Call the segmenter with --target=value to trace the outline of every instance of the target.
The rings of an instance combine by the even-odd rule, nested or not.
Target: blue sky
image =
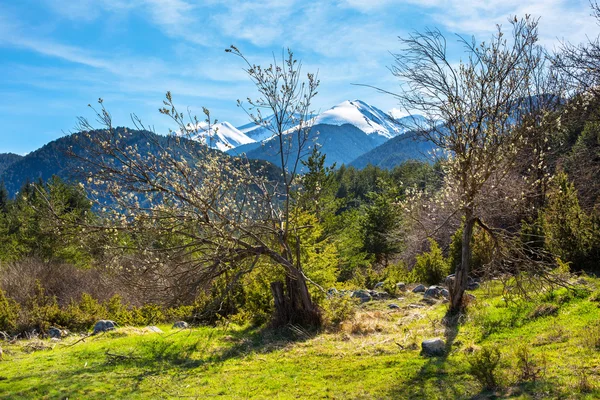
[[[399,85],[388,69],[393,59],[389,53],[399,50],[398,38],[416,30],[436,27],[446,34],[475,35],[478,40],[487,40],[497,23],[507,25],[508,16],[528,13],[540,18],[540,40],[551,49],[564,39],[577,44],[599,34],[600,28],[591,16],[588,0],[403,0],[348,0],[326,1],[267,0],[259,1],[129,0],[21,0],[0,2],[0,152],[28,153],[74,129],[77,116],[92,116],[86,106],[102,96],[117,125],[131,125],[129,115],[134,112],[161,134],[168,132],[169,121],[157,111],[167,90],[172,91],[176,104],[200,114],[201,106],[209,108],[214,118],[239,126],[249,122],[244,112],[236,107],[236,101],[256,94],[243,70],[241,60],[223,51],[233,43],[254,63],[268,63],[273,54],[280,54],[283,48],[290,47],[303,62],[305,72],[318,72],[322,84],[314,108],[323,111],[347,99],[361,99],[388,112],[396,106],[394,98],[351,83],[370,84],[392,91]],[[451,39],[453,58],[460,59],[460,47]]]

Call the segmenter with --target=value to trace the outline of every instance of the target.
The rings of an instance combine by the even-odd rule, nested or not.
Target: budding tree
[[[390,70],[402,82],[400,91],[393,94],[406,111],[424,116],[413,128],[439,148],[446,178],[446,186],[439,199],[441,206],[453,208],[450,216],[462,217],[464,225],[462,239],[462,262],[457,266],[454,282],[450,289],[451,298],[450,311],[455,312],[462,308],[463,295],[467,285],[471,262],[471,241],[476,224],[494,236],[498,232],[484,222],[483,211],[491,206],[492,193],[500,188],[515,166],[521,150],[528,142],[528,131],[520,127],[533,106],[540,107],[540,101],[531,101],[532,90],[544,60],[544,55],[537,44],[537,20],[527,16],[522,19],[511,19],[512,35],[507,38],[499,25],[490,41],[479,43],[459,38],[465,49],[466,59],[455,63],[448,58],[446,38],[437,30],[430,30],[400,39],[405,48],[395,56],[395,63]]]
[[[271,285],[275,300],[277,322],[317,326],[320,322],[319,310],[311,299],[300,260],[300,245],[296,228],[291,220],[290,196],[296,174],[296,165],[288,166],[285,143],[290,133],[298,140],[308,136],[311,99],[316,95],[318,80],[310,73],[304,82],[300,73],[300,64],[289,51],[287,57],[264,68],[249,64],[246,70],[261,94],[261,99],[250,104],[257,107],[266,108],[275,114],[274,134],[280,144],[281,162],[279,170],[269,164],[226,155],[192,139],[211,135],[213,123],[206,108],[204,121],[178,111],[169,92],[160,112],[171,118],[177,127],[167,138],[148,131],[139,119],[133,118],[139,131],[133,132],[113,126],[110,114],[103,106],[95,113],[104,127],[96,131],[86,119],[79,120],[85,139],[72,153],[86,163],[90,183],[95,187],[95,194],[107,204],[100,206],[112,220],[106,229],[127,231],[134,240],[126,244],[138,254],[148,255],[150,271],[163,271],[164,277],[157,275],[156,279],[175,279],[174,284],[182,290],[194,291],[218,277],[225,277],[231,287],[245,274],[266,262],[280,266],[285,271],[286,285],[276,282]],[[287,132],[283,128],[292,114],[296,126]],[[170,263],[169,268],[157,268],[159,263]],[[246,60],[234,47],[234,53]],[[260,116],[254,119],[260,124]]]

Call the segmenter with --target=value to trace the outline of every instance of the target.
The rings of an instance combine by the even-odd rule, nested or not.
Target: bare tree
[[[527,16],[523,19],[511,18],[512,35],[507,39],[500,26],[489,42],[477,43],[473,40],[458,39],[465,46],[466,60],[454,63],[448,58],[446,38],[437,30],[430,30],[400,39],[405,48],[396,55],[392,73],[402,81],[400,92],[392,93],[406,111],[424,116],[426,120],[417,120],[412,128],[431,141],[440,149],[446,180],[445,188],[439,198],[440,206],[454,209],[440,225],[444,225],[452,218],[462,218],[464,222],[462,242],[462,262],[456,268],[454,283],[450,289],[451,299],[450,312],[456,312],[462,308],[462,298],[467,285],[471,262],[471,241],[476,223],[496,238],[498,231],[484,222],[484,210],[490,207],[492,199],[506,196],[489,197],[491,192],[498,192],[514,168],[528,139],[528,129],[522,129],[524,120],[531,116],[531,107],[545,107],[545,102],[531,97],[542,73],[545,54],[537,44],[537,20]],[[506,200],[517,202],[518,198]]]
[[[567,80],[571,83],[572,89],[575,93],[589,92],[596,96],[600,95],[600,37],[588,38],[587,43],[575,44],[567,42],[563,42],[559,50],[553,58],[554,65],[563,73],[563,78]],[[592,15],[600,24],[600,6],[597,1],[590,1],[590,5],[592,10]]]
[[[149,132],[139,119],[133,117],[139,131],[133,132],[113,126],[111,116],[102,104],[96,115],[103,128],[96,131],[88,120],[80,118],[80,126],[85,138],[79,146],[85,150],[73,150],[72,154],[84,161],[96,197],[107,199],[101,206],[112,221],[101,229],[126,232],[137,240],[123,243],[123,250],[145,255],[146,269],[166,271],[164,276],[183,290],[194,291],[211,283],[215,278],[225,276],[230,289],[244,275],[267,261],[283,267],[287,283],[273,282],[272,287],[276,309],[275,322],[308,325],[320,325],[319,309],[312,301],[300,260],[300,245],[297,228],[291,220],[290,196],[296,174],[296,164],[291,168],[286,164],[284,143],[288,134],[282,128],[289,115],[295,115],[297,137],[302,137],[308,129],[311,99],[315,96],[318,82],[311,73],[303,83],[300,74],[300,65],[289,51],[281,66],[276,63],[265,68],[248,64],[247,71],[261,94],[261,100],[251,102],[253,106],[270,108],[276,115],[275,133],[281,144],[282,161],[281,168],[282,179],[273,179],[273,167],[266,163],[250,161],[241,157],[231,157],[190,139],[212,133],[212,123],[208,110],[204,109],[206,119],[201,121],[189,113],[185,115],[177,110],[169,92],[160,112],[171,119],[178,127],[168,138]],[[162,263],[174,264],[169,269],[160,268]],[[244,57],[234,48],[235,54]]]

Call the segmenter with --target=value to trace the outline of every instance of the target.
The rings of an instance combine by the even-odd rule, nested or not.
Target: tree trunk
[[[450,289],[450,313],[456,313],[462,311],[463,296],[468,284],[468,275],[470,270],[471,258],[472,254],[471,243],[475,221],[473,214],[473,210],[467,209],[465,213],[465,222],[462,239],[462,247],[461,251],[462,257],[461,263],[456,267],[454,283]]]
[[[314,304],[311,299],[305,279],[301,271],[295,268],[293,268],[288,271],[286,278],[285,292],[283,282],[275,282],[271,283],[271,288],[274,299],[275,311],[273,324],[279,326],[289,324],[297,324],[306,327],[317,327],[321,325],[321,316],[319,310]]]

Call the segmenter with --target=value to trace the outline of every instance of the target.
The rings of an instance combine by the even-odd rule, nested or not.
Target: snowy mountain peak
[[[340,126],[346,124],[351,124],[367,134],[377,134],[385,137],[389,139],[405,132],[406,128],[399,123],[386,113],[360,100],[355,100],[351,101],[345,101],[322,113],[315,119],[314,125],[322,124]]]
[[[211,126],[210,129],[206,123],[200,123],[197,130],[198,132],[193,135],[193,139],[200,141],[208,145],[209,147],[225,151],[229,150],[241,145],[257,142],[255,140],[249,137],[228,122],[221,122]]]

